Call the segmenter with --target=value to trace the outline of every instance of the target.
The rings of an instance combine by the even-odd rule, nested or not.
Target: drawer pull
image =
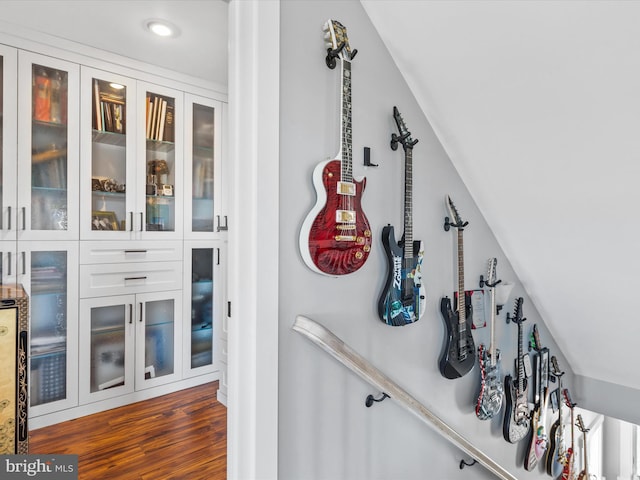
[[[147,250],[145,249],[131,249],[129,250],[125,250],[124,252],[125,254],[132,253],[147,253]]]
[[[125,281],[132,280],[146,280],[147,278],[147,276],[140,276],[136,277],[125,277],[124,279]]]

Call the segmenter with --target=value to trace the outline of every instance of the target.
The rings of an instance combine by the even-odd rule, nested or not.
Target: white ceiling
[[[635,371],[640,362],[640,348],[636,348],[640,327],[632,301],[639,289],[640,255],[635,247],[640,231],[635,214],[640,201],[637,185],[640,174],[640,41],[640,2],[528,1],[361,0],[365,8],[524,285],[576,374],[640,390],[640,376]],[[0,23],[13,24],[157,65],[222,85],[227,85],[227,3],[220,0],[145,1],[0,0]],[[143,20],[155,17],[169,19],[183,30],[176,39],[156,39],[142,29]]]
[[[0,0],[0,21],[40,32],[162,67],[221,85],[227,86],[228,42],[228,4],[221,0],[68,0]],[[168,20],[180,28],[181,32],[177,38],[162,38],[151,34],[144,28],[145,20],[154,18]]]
[[[640,262],[638,210],[640,203],[640,24],[640,2],[556,1],[552,2],[365,0],[361,1],[468,188],[575,373],[583,376],[640,390],[640,350],[637,346],[640,330],[633,300],[640,290]]]

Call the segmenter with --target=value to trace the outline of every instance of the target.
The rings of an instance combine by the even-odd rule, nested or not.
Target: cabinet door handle
[[[132,324],[133,322],[133,304],[129,304],[129,324]]]
[[[139,276],[135,277],[125,277],[124,279],[125,281],[134,280],[146,280],[147,278],[147,276]]]
[[[141,232],[144,231],[143,223],[144,224],[143,212],[140,212],[140,230]]]
[[[143,320],[143,303],[141,302],[139,303],[140,313],[139,322],[142,322]]]
[[[21,208],[22,212],[22,230],[26,230],[26,207],[23,207]]]
[[[217,265],[220,265],[220,248],[215,249],[217,250]]]
[[[12,227],[11,221],[12,215],[12,211],[11,206],[8,206],[8,225],[7,229],[10,231]]]
[[[12,264],[12,254],[9,250],[8,255],[8,276],[11,276],[12,274],[11,268]]]
[[[224,225],[221,225],[220,219],[220,215],[218,215],[216,216],[217,222],[217,229],[216,229],[218,232],[223,231],[227,231],[228,229],[228,220],[226,214],[224,217],[225,221]]]
[[[134,218],[133,215],[133,211],[130,211],[130,226],[129,231],[133,231],[134,230],[133,223]]]
[[[22,259],[22,275],[25,275],[26,273],[26,254],[23,250],[21,253]]]

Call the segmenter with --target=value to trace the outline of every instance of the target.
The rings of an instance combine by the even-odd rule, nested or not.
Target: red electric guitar
[[[329,20],[324,27],[328,41],[327,65],[331,68],[336,67],[336,59],[340,59],[341,73],[340,149],[335,159],[322,162],[315,167],[313,174],[313,182],[317,196],[316,203],[303,222],[299,240],[301,255],[306,264],[315,272],[331,276],[343,275],[353,273],[363,266],[369,255],[371,247],[371,228],[361,206],[361,198],[367,180],[354,181],[352,174],[351,63],[357,51],[350,48],[345,27],[339,21]]]
[[[571,445],[567,452],[566,462],[565,462],[561,477],[562,480],[576,480],[575,463],[575,450],[574,427],[575,423],[574,416],[574,409],[577,404],[572,402],[570,396],[568,389],[563,390],[565,404],[570,408],[571,414]]]

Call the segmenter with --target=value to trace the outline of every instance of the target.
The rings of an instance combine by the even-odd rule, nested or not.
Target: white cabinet
[[[79,238],[78,226],[79,122],[78,116],[79,94],[79,65],[29,52],[20,51],[18,55],[18,167],[17,178],[18,182],[17,231],[17,240],[67,240]]]
[[[78,401],[77,391],[78,325],[78,263],[78,243],[71,241],[54,241],[50,242],[27,241],[19,243],[17,281],[22,284],[29,296],[30,302],[30,415],[34,416],[76,406]]]
[[[182,92],[162,86],[139,82],[137,88],[139,117],[137,121],[138,127],[138,137],[146,141],[138,141],[136,174],[138,227],[141,239],[181,239],[183,230],[183,201],[184,197],[183,184],[183,136],[184,104]]]
[[[222,327],[222,320],[224,313],[224,286],[226,275],[224,266],[226,261],[226,245],[222,240],[208,241],[185,241],[184,288],[184,294],[185,302],[183,316],[184,320],[183,324],[184,376],[190,377],[212,372],[219,371],[221,350],[218,341]]]
[[[181,339],[180,320],[182,291],[170,291],[81,299],[80,312],[83,320],[80,326],[80,402],[84,404],[107,399],[144,389],[169,383],[181,378],[180,343]]]
[[[17,237],[17,181],[17,131],[17,50],[0,45],[0,174],[2,179],[10,179],[14,181],[2,181],[0,200],[0,241],[15,241]],[[9,257],[2,255],[2,272],[3,280],[7,283],[13,283],[7,280],[6,268]],[[7,251],[7,247],[2,247],[3,252]]]
[[[185,98],[186,123],[185,128],[185,218],[190,221],[184,225],[186,238],[193,239],[214,238],[216,233],[226,230],[229,221],[224,209],[221,156],[222,152],[222,102],[187,94]]]

